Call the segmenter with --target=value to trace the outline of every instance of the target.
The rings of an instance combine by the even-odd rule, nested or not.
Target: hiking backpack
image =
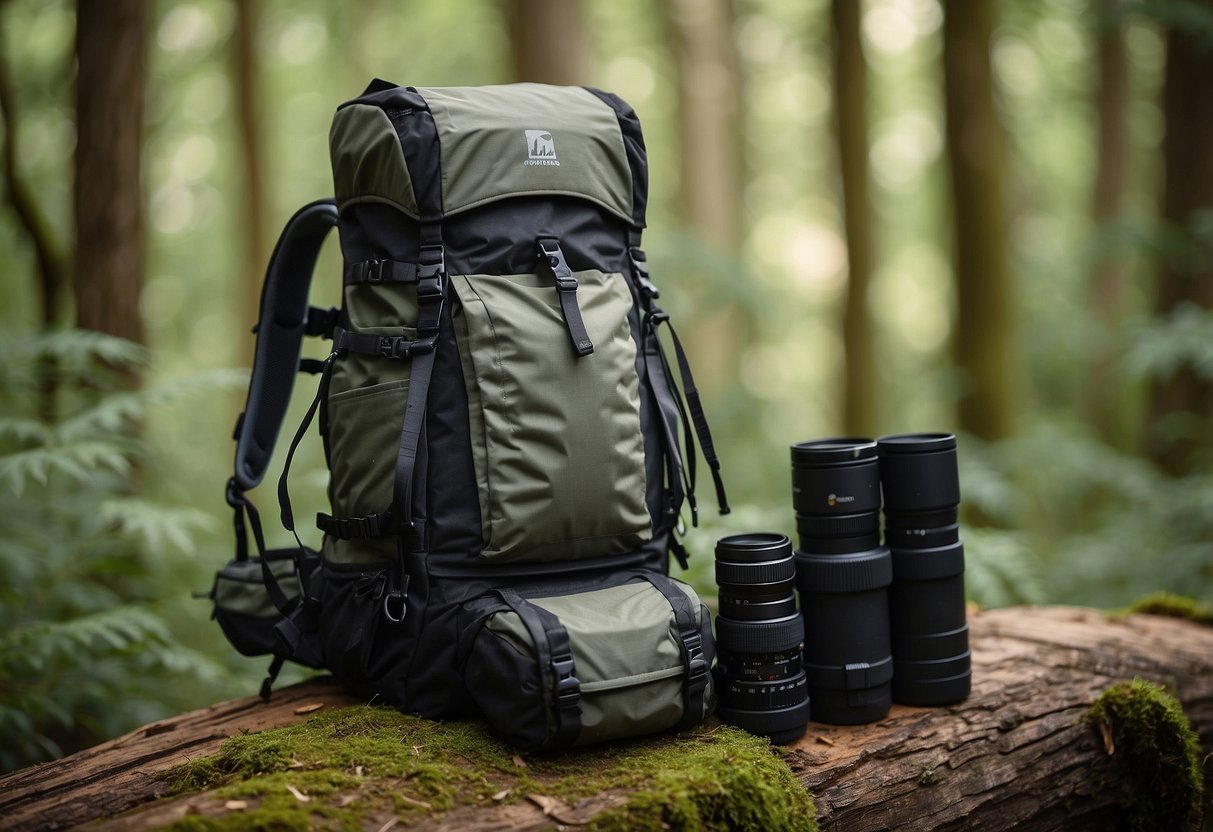
[[[236,557],[218,573],[212,593],[216,619],[240,653],[275,656],[261,695],[265,696],[285,659],[330,671],[339,681],[375,701],[435,719],[481,714],[503,735],[524,748],[551,748],[696,724],[711,712],[713,643],[708,612],[690,587],[667,576],[670,553],[687,567],[676,529],[685,503],[695,523],[695,437],[710,468],[722,514],[728,510],[718,462],[686,356],[657,300],[640,244],[647,198],[647,165],[639,120],[619,97],[593,89],[529,84],[460,88],[400,87],[378,80],[335,112],[330,141],[336,199],[310,203],[290,218],[273,253],[262,293],[253,370],[245,409],[236,423],[236,466],[225,496],[235,512]],[[329,470],[330,512],[317,516],[323,546],[267,551],[258,513],[245,494],[264,478],[298,371],[318,376],[317,393],[292,441],[278,489],[283,526],[297,528],[286,485],[292,456],[316,416]],[[341,308],[309,307],[310,276],[325,235],[335,224],[345,260]],[[327,360],[300,359],[304,335],[332,339]],[[659,334],[664,325],[675,360],[672,365]]]

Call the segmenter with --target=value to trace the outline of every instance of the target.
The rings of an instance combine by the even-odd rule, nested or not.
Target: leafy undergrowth
[[[401,825],[464,807],[488,807],[528,800],[541,804],[552,798],[569,804],[607,792],[626,793],[627,803],[600,812],[584,828],[591,830],[815,830],[815,810],[807,791],[765,740],[725,726],[705,727],[691,733],[599,746],[564,754],[518,756],[476,723],[436,723],[382,708],[360,706],[319,713],[303,724],[233,737],[213,756],[190,761],[165,773],[175,795],[214,790],[214,797],[236,808],[211,815],[186,815],[173,829],[362,829],[395,816]]]
[[[1133,681],[1116,684],[1099,696],[1088,713],[1088,719],[1099,728],[1109,755],[1118,760],[1123,774],[1122,803],[1128,828],[1134,832],[1163,829],[1191,832],[1200,829],[1203,788],[1199,740],[1179,701],[1160,686],[1136,677]]]

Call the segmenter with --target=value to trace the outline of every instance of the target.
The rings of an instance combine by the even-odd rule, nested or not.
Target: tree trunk
[[[873,268],[872,216],[869,190],[866,65],[860,34],[861,5],[851,0],[833,0],[831,7],[833,35],[836,134],[843,196],[844,222],[848,253],[848,280],[843,331],[845,371],[844,404],[844,433],[855,436],[875,436],[878,432],[877,374],[875,342],[869,307],[869,290]]]
[[[41,325],[44,332],[62,324],[62,295],[65,284],[66,267],[62,248],[32,189],[22,176],[18,165],[17,130],[18,117],[15,92],[8,69],[8,56],[3,53],[4,40],[0,38],[0,111],[4,124],[4,142],[2,162],[4,192],[7,201],[29,240],[35,256],[37,293],[41,303]],[[43,356],[38,369],[38,415],[45,424],[53,423],[56,414],[57,370],[55,361],[50,356]]]
[[[944,3],[943,50],[947,151],[951,173],[955,259],[954,265],[957,294],[955,359],[963,380],[957,409],[960,430],[986,440],[998,440],[1012,434],[1013,384],[1012,296],[1007,256],[1007,212],[1004,202],[1004,140],[994,107],[990,47],[995,12],[991,0],[948,0]]]
[[[1162,145],[1164,184],[1161,202],[1164,233],[1174,238],[1168,256],[1163,258],[1157,282],[1156,313],[1163,320],[1188,303],[1207,310],[1213,309],[1213,240],[1207,229],[1201,235],[1194,227],[1201,215],[1213,211],[1213,89],[1213,56],[1205,30],[1187,31],[1175,25],[1168,33],[1162,107],[1165,129]],[[1210,466],[1213,449],[1213,380],[1201,376],[1190,363],[1184,363],[1170,377],[1156,380],[1152,393],[1148,446],[1151,457],[1168,473],[1179,475]],[[1204,0],[1198,5],[1213,13],[1213,1]]]
[[[582,22],[582,10],[579,0],[509,0],[507,12],[516,81],[568,85],[585,84],[587,80],[586,44]]]
[[[1098,54],[1098,73],[1095,99],[1097,114],[1097,154],[1093,206],[1093,220],[1096,232],[1102,236],[1101,251],[1093,265],[1090,284],[1090,297],[1097,328],[1091,361],[1085,385],[1084,407],[1087,419],[1095,426],[1102,439],[1113,446],[1128,450],[1124,399],[1121,386],[1113,384],[1111,374],[1115,357],[1116,334],[1122,323],[1127,280],[1122,254],[1111,245],[1110,229],[1121,217],[1128,180],[1130,159],[1127,126],[1127,115],[1130,96],[1129,70],[1124,39],[1124,22],[1119,0],[1097,0]]]
[[[77,134],[74,202],[77,256],[73,259],[77,325],[141,343],[144,336],[138,308],[144,261],[140,167],[147,32],[152,5],[144,0],[77,0],[77,70],[76,93]]]
[[[679,211],[681,223],[707,255],[704,262],[734,262],[744,235],[742,207],[743,155],[740,62],[734,38],[734,9],[732,0],[671,0],[663,5],[670,48],[675,62],[678,107]],[[707,301],[705,297],[721,296],[699,280],[700,293],[691,292],[688,301],[695,305],[697,315],[683,330],[696,367],[699,385],[709,399],[725,392],[725,386],[740,377],[742,346],[749,343],[753,326],[747,311],[735,302]],[[729,268],[727,279],[736,279]]]
[[[268,257],[266,241],[266,204],[260,120],[261,107],[260,82],[257,70],[256,49],[258,18],[257,0],[237,0],[235,24],[232,45],[233,78],[237,103],[240,144],[244,175],[242,199],[244,244],[245,255],[240,288],[240,316],[250,327],[259,320],[261,290]],[[244,338],[245,358],[251,366],[255,344],[254,339]]]
[[[1172,686],[1207,753],[1213,749],[1213,628],[1178,619],[1139,615],[1116,619],[1086,608],[1008,608],[972,615],[973,692],[966,702],[946,708],[895,707],[884,720],[866,726],[840,727],[809,723],[807,735],[789,748],[786,758],[816,799],[819,822],[823,830],[938,829],[979,828],[987,831],[1116,829],[1123,795],[1119,761],[1084,716],[1096,697],[1114,683],[1140,677]],[[0,830],[30,830],[114,818],[99,829],[142,829],[162,825],[190,813],[223,814],[224,802],[208,792],[145,805],[167,789],[155,774],[185,759],[213,753],[228,735],[301,721],[300,706],[357,704],[362,701],[320,681],[280,689],[269,704],[253,696],[159,722],[92,749],[0,778]],[[502,806],[468,807],[416,818],[414,829],[553,829],[558,822],[537,806],[521,801]],[[604,808],[618,806],[627,794],[604,794],[559,811],[560,817],[583,824]]]

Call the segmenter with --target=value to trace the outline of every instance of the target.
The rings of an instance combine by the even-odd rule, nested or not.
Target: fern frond
[[[8,440],[21,445],[39,445],[48,443],[50,435],[49,429],[39,420],[14,417],[0,417],[0,441]]]
[[[148,410],[197,395],[232,392],[248,385],[248,370],[220,369],[174,380],[135,391],[111,394],[85,409],[62,421],[54,430],[55,441],[67,443],[98,435],[113,435],[122,431],[126,425],[141,418]]]
[[[126,368],[146,364],[148,355],[146,348],[129,340],[91,330],[75,329],[63,329],[33,333],[26,333],[17,338],[9,337],[0,339],[0,347],[13,363],[32,364],[43,359],[53,359],[57,365],[64,367],[86,367],[92,364],[101,363],[115,367]]]
[[[55,622],[41,621],[31,626],[0,634],[0,680],[15,687],[21,680],[21,675],[38,672],[57,659],[73,659],[75,665],[87,664],[87,660],[128,651],[132,648],[167,644],[170,640],[165,624],[144,606],[126,605]]]
[[[142,550],[156,556],[172,551],[192,556],[196,550],[193,535],[214,529],[214,519],[210,514],[191,507],[174,507],[139,498],[131,497],[106,500],[97,506],[97,517],[102,525],[112,527],[125,537],[134,539]]]
[[[1190,366],[1202,379],[1213,380],[1213,312],[1186,302],[1174,309],[1169,318],[1163,321],[1153,321],[1138,328],[1131,337],[1131,343],[1123,359],[1125,371],[1136,377],[1166,379],[1174,375],[1181,366]]]
[[[58,473],[77,483],[85,483],[101,468],[125,476],[131,472],[131,460],[121,447],[113,441],[92,439],[61,446],[36,447],[0,457],[0,484],[7,484],[14,494],[20,497],[32,483],[46,485],[53,473]]]

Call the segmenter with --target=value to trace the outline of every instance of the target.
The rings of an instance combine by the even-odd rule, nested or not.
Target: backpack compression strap
[[[262,293],[252,374],[245,409],[238,420],[234,434],[237,443],[234,480],[240,490],[249,490],[258,485],[264,476],[290,400],[297,371],[314,369],[300,362],[302,339],[305,334],[330,336],[337,320],[335,310],[324,310],[308,306],[308,294],[317,257],[328,232],[337,223],[338,213],[334,199],[313,201],[296,212],[286,224],[270,260]]]

